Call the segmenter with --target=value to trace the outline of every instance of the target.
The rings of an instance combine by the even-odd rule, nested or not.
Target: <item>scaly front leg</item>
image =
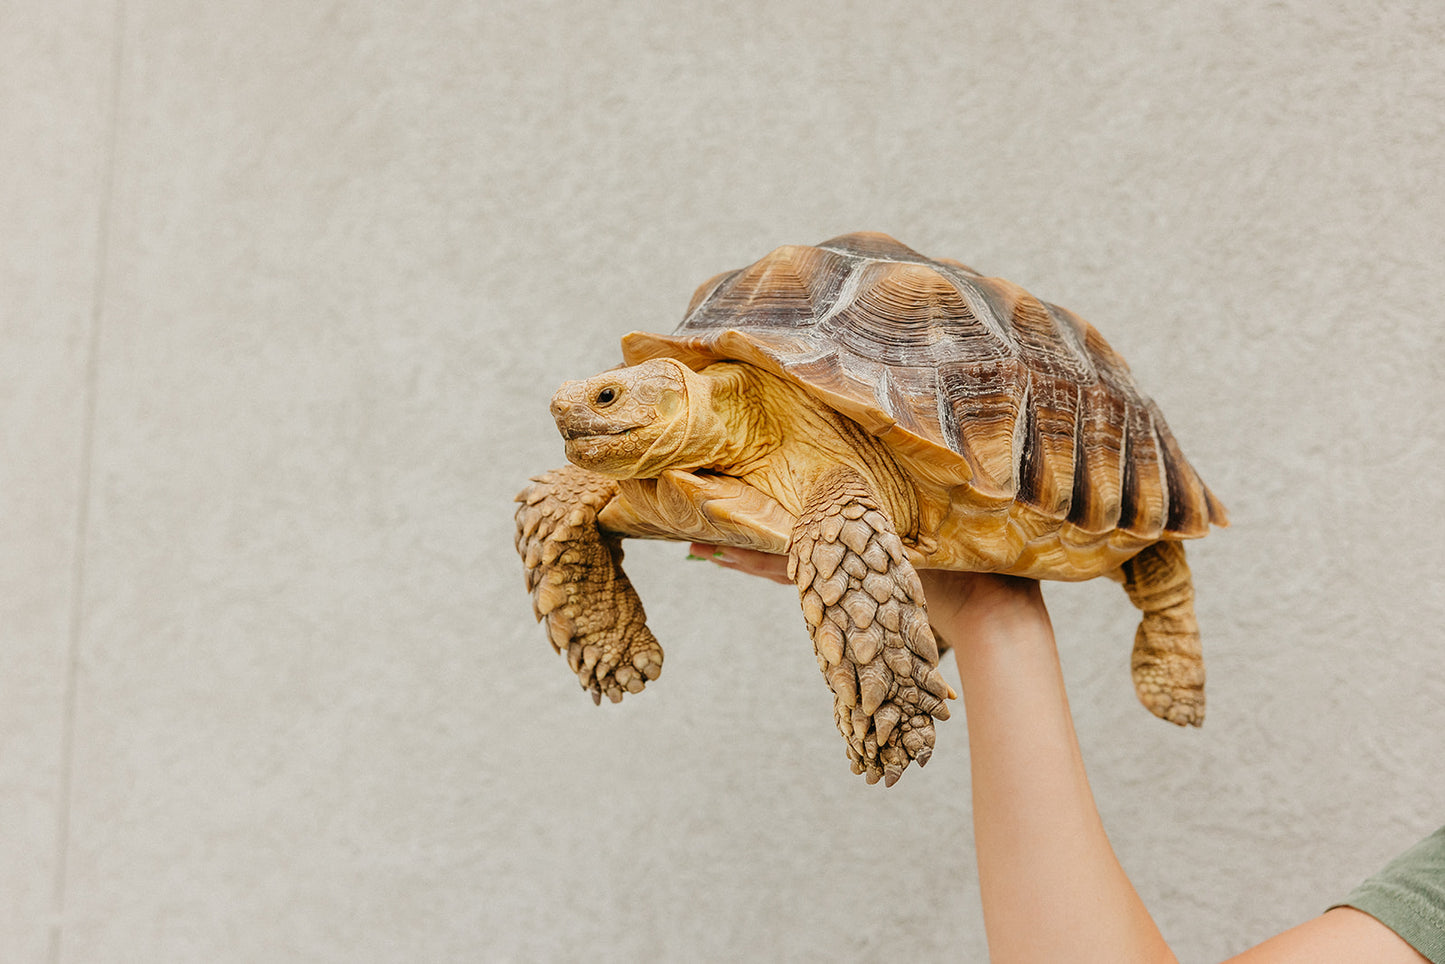
[[[821,669],[835,695],[835,718],[855,773],[864,773],[870,785],[882,778],[890,787],[914,759],[922,766],[930,759],[935,737],[933,719],[948,719],[949,711],[945,699],[953,694],[937,668],[938,648],[928,621],[921,584],[890,521],[881,511],[866,481],[851,469],[837,469],[814,483],[790,541],[788,571],[796,585]]]
[[[598,704],[603,694],[618,703],[625,692],[637,693],[660,674],[664,652],[646,625],[643,606],[621,566],[623,555],[620,537],[602,532],[597,525],[597,514],[617,495],[616,481],[571,465],[538,476],[518,496],[516,548],[524,561],[526,580],[538,621],[545,619],[553,649],[564,653],[582,685]]]

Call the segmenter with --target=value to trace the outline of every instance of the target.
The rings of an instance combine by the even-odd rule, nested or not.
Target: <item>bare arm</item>
[[[939,602],[929,611],[940,631],[953,646],[960,673],[968,725],[973,785],[973,820],[983,908],[991,959],[998,964],[1029,961],[1172,962],[1174,957],[1117,860],[1096,809],[1073,727],[1051,626],[1038,583],[1009,577],[937,574],[930,602]]]
[[[959,667],[967,718],[973,779],[973,819],[983,907],[991,959],[997,964],[1020,961],[1122,962],[1175,960],[1116,859],[1094,805],[1073,729],[1051,627],[1037,582],[982,574],[921,571],[934,629],[952,645]],[[722,565],[787,582],[782,559],[730,549],[715,559]],[[711,548],[696,546],[693,552],[713,556]]]
[[[1112,851],[1090,790],[1070,715],[1053,633],[1037,582],[976,574],[931,573],[926,587],[935,624],[954,647],[969,725],[975,840],[990,957],[994,962],[1033,961],[1167,962],[1176,960]],[[1303,964],[1331,962],[1422,964],[1426,959],[1381,922],[1355,909],[1339,908],[1304,923],[1235,958],[1238,964]]]
[[[1096,808],[1073,727],[1053,632],[1037,582],[988,574],[921,571],[934,629],[952,646],[960,673],[970,743],[975,844],[990,957],[993,962],[1172,962],[1176,959],[1117,860]],[[1285,964],[1334,961],[1415,964],[1426,960],[1387,927],[1365,913],[1346,908],[1329,911],[1233,959],[1241,964]],[[784,558],[754,552],[694,545],[691,550],[726,567],[788,584]]]
[[[1340,907],[1296,926],[1229,960],[1228,964],[1315,964],[1321,962],[1367,962],[1371,964],[1429,964],[1428,960],[1388,927],[1368,914],[1350,907]]]

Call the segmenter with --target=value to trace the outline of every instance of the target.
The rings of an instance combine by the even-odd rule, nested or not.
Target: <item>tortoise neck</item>
[[[742,478],[770,457],[783,441],[777,425],[751,385],[747,366],[734,363],[717,363],[687,376],[688,396],[687,427],[688,449],[684,461],[690,466]]]
[[[721,419],[721,436],[727,443],[727,457],[704,467],[745,480],[798,515],[815,481],[840,465],[851,467],[866,479],[888,511],[900,536],[907,538],[917,529],[918,510],[915,490],[895,463],[885,445],[852,421],[788,380],[747,364],[720,362],[698,373],[711,382],[711,411]]]

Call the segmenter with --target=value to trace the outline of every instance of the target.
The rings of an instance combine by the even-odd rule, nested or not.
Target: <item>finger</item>
[[[722,566],[786,584],[792,584],[787,575],[787,564],[786,557],[738,547],[716,547],[712,557],[713,561]]]
[[[691,557],[706,559],[724,568],[764,578],[783,584],[792,584],[787,575],[786,557],[738,547],[720,546],[692,543],[689,548]]]

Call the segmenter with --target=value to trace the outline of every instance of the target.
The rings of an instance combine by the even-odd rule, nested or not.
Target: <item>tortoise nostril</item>
[[[569,413],[573,406],[573,401],[561,397],[560,392],[559,395],[554,397],[550,405],[550,411],[554,418],[561,417]]]

